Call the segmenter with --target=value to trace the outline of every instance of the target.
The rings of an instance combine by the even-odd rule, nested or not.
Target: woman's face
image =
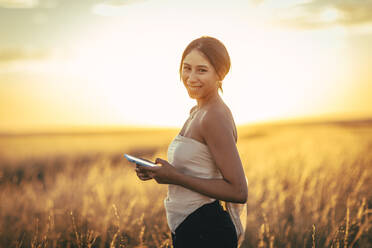
[[[218,90],[217,82],[218,80],[218,76],[214,68],[202,53],[195,49],[185,56],[182,65],[182,73],[181,77],[190,97],[194,99],[201,99],[210,95],[211,94],[217,94]]]

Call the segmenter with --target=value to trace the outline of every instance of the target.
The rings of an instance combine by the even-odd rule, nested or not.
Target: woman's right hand
[[[141,166],[140,165],[136,165],[136,169],[135,170],[137,175],[140,180],[145,181],[152,179],[153,179],[151,175],[149,175],[148,171],[141,169]]]

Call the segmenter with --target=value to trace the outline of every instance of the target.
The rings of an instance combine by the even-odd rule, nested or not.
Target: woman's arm
[[[223,177],[222,179],[205,179],[191,176],[180,173],[171,165],[167,161],[160,159],[156,159],[155,163],[159,163],[163,166],[156,168],[147,168],[141,167],[141,170],[149,171],[150,176],[155,179],[158,183],[174,184],[182,186],[213,198],[231,202],[244,203],[247,201],[247,185],[242,165],[236,145],[231,124],[227,119],[223,117],[221,113],[212,110],[202,119],[201,126],[202,135],[208,146],[211,152],[216,164],[220,171]]]
[[[246,202],[248,192],[246,178],[238,151],[236,145],[234,134],[234,128],[231,120],[225,117],[224,113],[223,113],[217,109],[215,110],[209,110],[208,114],[202,119],[201,128],[202,135],[213,157],[215,162],[223,177],[223,182],[219,185],[215,185],[210,188],[218,187],[216,190],[223,193],[223,198],[230,197],[237,200],[237,202]]]

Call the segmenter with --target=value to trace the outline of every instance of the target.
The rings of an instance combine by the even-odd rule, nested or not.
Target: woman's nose
[[[187,83],[191,83],[190,84],[197,81],[197,77],[194,72],[191,72],[188,77],[187,79]]]

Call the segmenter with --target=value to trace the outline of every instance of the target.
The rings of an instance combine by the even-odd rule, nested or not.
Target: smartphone
[[[156,164],[145,160],[140,158],[135,157],[127,154],[124,154],[124,157],[130,162],[135,163],[135,164],[144,166],[149,167],[151,167],[160,166]]]

